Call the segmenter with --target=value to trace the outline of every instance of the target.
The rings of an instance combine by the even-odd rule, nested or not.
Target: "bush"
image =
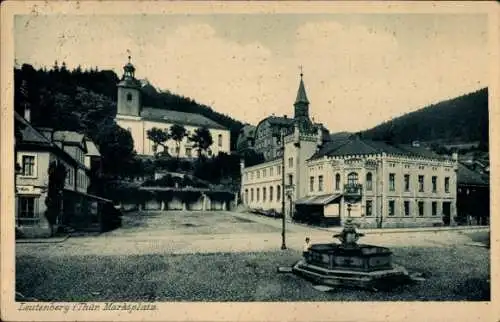
[[[104,232],[112,230],[120,227],[122,223],[122,214],[119,210],[114,207],[112,203],[107,203],[103,206],[102,210],[101,221],[101,231]]]

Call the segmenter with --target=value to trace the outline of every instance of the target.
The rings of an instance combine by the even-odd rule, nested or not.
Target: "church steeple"
[[[298,90],[296,98],[294,105],[295,109],[295,118],[305,118],[309,119],[309,115],[308,111],[309,107],[309,103],[306,92],[303,80],[303,76],[302,67],[301,65],[300,81]]]
[[[124,72],[123,77],[123,79],[135,79],[135,68],[131,62],[131,57],[129,54],[128,58],[128,62],[123,68]]]
[[[117,114],[121,115],[136,116],[136,117],[140,115],[142,99],[140,90],[141,86],[140,82],[135,78],[135,66],[130,62],[131,58],[129,54],[128,58],[128,62],[123,68],[124,73],[121,80],[118,84],[117,110]]]

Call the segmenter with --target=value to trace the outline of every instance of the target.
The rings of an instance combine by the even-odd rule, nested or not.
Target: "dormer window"
[[[132,94],[131,93],[127,93],[126,100],[128,101],[132,101]]]

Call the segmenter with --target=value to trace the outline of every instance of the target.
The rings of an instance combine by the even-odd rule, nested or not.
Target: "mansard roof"
[[[227,128],[212,120],[204,116],[199,114],[177,111],[161,109],[150,107],[144,107],[141,112],[140,116],[144,119],[149,120],[166,123],[204,127],[215,129],[222,129],[226,130]]]
[[[411,157],[419,157],[437,159],[446,159],[446,157],[436,154],[431,151],[421,147],[414,147],[410,145],[392,145],[382,141],[376,141],[364,139],[354,136],[346,138],[340,138],[327,143],[309,159],[312,160],[326,156],[333,157],[337,157],[353,155],[374,155],[384,153],[392,155],[401,155]]]

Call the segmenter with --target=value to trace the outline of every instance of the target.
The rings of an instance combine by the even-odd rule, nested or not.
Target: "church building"
[[[129,62],[123,67],[124,73],[122,78],[118,85],[117,106],[117,110],[116,121],[119,126],[129,131],[133,139],[135,151],[140,155],[153,155],[158,152],[166,152],[170,155],[186,158],[197,157],[196,152],[192,142],[190,142],[186,136],[181,142],[179,148],[174,140],[169,140],[165,143],[169,151],[164,151],[163,147],[155,145],[148,137],[147,132],[153,128],[157,128],[167,130],[174,124],[182,125],[187,130],[188,136],[192,135],[197,128],[207,128],[211,134],[213,142],[207,151],[208,156],[216,155],[220,152],[230,153],[230,130],[203,115],[198,114],[157,108],[142,105],[142,99],[141,84],[139,80],[135,78],[135,67],[131,64],[129,56]]]
[[[394,145],[383,142],[364,139],[357,135],[333,140],[324,138],[327,132],[321,124],[315,124],[309,120],[309,103],[301,76],[296,102],[294,118],[270,116],[259,123],[254,132],[253,142],[255,151],[263,152],[265,162],[247,167],[241,162],[241,194],[243,202],[250,209],[283,213],[283,200],[285,217],[293,220],[326,225],[341,225],[349,215],[360,227],[368,228],[415,227],[445,225],[453,225],[457,212],[456,206],[457,194],[457,155],[447,156],[437,155],[417,145]]]

